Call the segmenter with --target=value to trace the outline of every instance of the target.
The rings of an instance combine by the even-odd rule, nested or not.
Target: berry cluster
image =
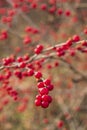
[[[35,101],[35,105],[38,106],[40,106],[44,108],[47,108],[52,101],[52,97],[49,95],[48,95],[50,90],[51,91],[52,91],[54,87],[51,83],[52,82],[48,79],[44,79],[46,80],[38,80],[38,84],[37,85],[39,93],[36,97]]]
[[[48,0],[48,2],[43,1],[39,0],[33,1],[35,0],[8,0],[7,4],[8,3],[13,7],[9,8],[4,9],[4,5],[0,12],[5,14],[1,18],[1,25],[5,25],[7,29],[3,30],[1,28],[0,35],[0,42],[6,41],[5,42],[9,41],[10,35],[10,33],[15,35],[20,39],[20,43],[24,43],[18,48],[16,48],[19,53],[21,47],[23,50],[22,49],[20,54],[22,54],[22,52],[27,50],[29,54],[29,57],[28,55],[20,56],[18,58],[17,54],[16,54],[12,52],[13,57],[12,55],[6,58],[1,59],[0,64],[0,68],[1,72],[0,77],[0,81],[2,85],[2,90],[0,91],[5,91],[6,93],[7,94],[15,100],[19,99],[19,95],[13,87],[11,83],[11,78],[15,77],[19,79],[19,80],[23,80],[24,78],[34,76],[37,80],[38,81],[37,86],[39,94],[36,96],[35,103],[36,106],[40,106],[44,108],[47,108],[52,101],[52,97],[48,94],[54,87],[49,79],[43,79],[42,73],[40,69],[43,69],[43,64],[49,62],[47,65],[48,69],[59,66],[59,61],[54,61],[54,65],[50,64],[49,59],[54,59],[52,60],[58,59],[61,61],[62,57],[63,58],[67,59],[67,56],[74,56],[78,52],[83,53],[87,53],[87,40],[80,40],[83,39],[82,34],[86,37],[87,33],[87,27],[84,28],[83,32],[78,34],[72,33],[71,37],[66,41],[63,43],[54,45],[54,41],[51,47],[50,44],[46,46],[45,41],[41,39],[47,39],[46,36],[47,35],[49,40],[51,36],[52,38],[53,39],[58,36],[60,37],[62,33],[59,32],[59,35],[58,32],[62,26],[63,29],[66,28],[67,23],[66,25],[65,19],[63,23],[61,18],[61,25],[59,22],[59,16],[63,17],[61,16],[70,16],[70,18],[73,18],[73,23],[71,21],[71,25],[75,25],[73,24],[76,21],[78,21],[78,18],[76,14],[74,15],[73,11],[68,8],[68,10],[65,6],[63,9],[60,5],[64,3],[64,1],[69,2],[66,0],[59,1],[53,0]],[[45,23],[45,20],[38,20],[43,22],[38,23],[39,27],[38,29],[37,22],[33,23],[31,16],[24,14],[27,13],[31,13],[33,14],[32,10],[39,10],[36,12],[44,11],[48,16],[48,18]],[[18,14],[19,17],[19,13],[29,25],[23,27],[23,34],[19,35],[19,33],[15,31],[13,27],[15,23],[16,25],[15,19]],[[74,69],[74,72],[78,74],[83,78],[81,79],[87,79],[86,76]],[[19,111],[23,111],[26,107],[24,107],[28,105],[23,104],[20,108],[19,106]],[[52,27],[54,24],[56,28],[56,31],[52,29],[54,27]],[[61,123],[60,121],[59,126],[60,128],[63,124],[63,122]],[[73,69],[72,65],[70,66],[67,62],[67,65],[71,67],[72,71]],[[48,27],[49,22],[53,25]],[[59,39],[55,41],[58,43]],[[37,15],[34,11],[34,15]],[[59,25],[60,27],[59,29],[58,29]]]

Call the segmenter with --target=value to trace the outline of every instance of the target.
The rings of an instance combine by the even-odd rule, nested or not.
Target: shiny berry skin
[[[20,80],[22,77],[22,72],[19,70],[15,70],[14,73],[14,75],[18,77]]]
[[[51,83],[50,85],[48,85],[46,86],[49,91],[52,91],[54,87]]]
[[[43,45],[37,45],[35,49],[34,50],[35,54],[40,54],[41,53],[43,49]]]
[[[29,69],[27,72],[28,76],[33,76],[34,74],[34,73],[33,69]]]
[[[87,46],[87,41],[83,41],[82,44],[83,46]]]
[[[42,97],[42,101],[45,101],[51,103],[52,101],[52,97],[48,95],[43,95]]]
[[[40,72],[36,72],[35,75],[36,78],[40,79],[42,77],[42,73]]]
[[[39,82],[37,85],[38,88],[43,88],[44,87],[44,83],[43,82]]]
[[[48,102],[51,103],[52,102],[52,98],[49,94],[48,96]]]
[[[81,39],[80,38],[78,35],[74,35],[73,38],[73,42],[77,42]]]
[[[26,54],[25,56],[24,54],[23,60],[26,60],[24,61],[29,60],[29,56]]]
[[[37,99],[35,101],[35,105],[37,106],[41,106],[41,100]]]
[[[41,50],[43,50],[43,45],[39,44],[38,46],[37,44],[37,48]]]
[[[25,62],[21,62],[19,65],[20,68],[25,68],[26,64]]]
[[[36,99],[41,100],[42,100],[42,96],[39,94],[40,95],[36,95]]]
[[[50,93],[49,92],[47,88],[45,86],[44,88],[40,88],[39,91],[40,94],[43,95]]]
[[[24,59],[20,56],[21,57],[17,57],[17,62],[22,62],[23,60]]]
[[[44,79],[44,84],[46,85],[50,85],[51,83],[50,79],[46,79],[45,81]]]
[[[45,101],[42,101],[41,106],[41,107],[46,108],[49,106],[49,103]]]

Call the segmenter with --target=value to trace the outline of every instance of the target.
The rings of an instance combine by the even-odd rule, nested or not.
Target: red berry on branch
[[[44,87],[44,83],[43,82],[39,82],[37,85],[38,88],[43,88]]]
[[[41,100],[37,99],[35,99],[35,105],[37,106],[41,106]]]
[[[52,91],[54,87],[51,83],[50,85],[48,85],[46,86],[49,91]]]
[[[36,100],[37,99],[42,101],[42,96],[40,94],[36,96]]]
[[[40,54],[41,53],[43,49],[43,45],[37,45],[35,49],[34,48],[34,52],[37,54]]]
[[[51,103],[52,101],[52,97],[48,95],[43,95],[42,97],[42,101],[45,101]]]
[[[42,101],[41,105],[43,108],[47,108],[49,105],[49,103],[45,101]]]
[[[73,38],[73,42],[77,42],[80,41],[80,36],[76,35],[74,35]]]
[[[29,69],[27,72],[28,77],[29,76],[33,76],[34,74],[34,73],[33,69]]]
[[[45,85],[50,85],[51,84],[51,80],[49,79],[45,79],[44,82]]]
[[[84,33],[87,34],[87,27],[85,30],[84,28]]]
[[[34,74],[37,79],[40,79],[42,77],[42,73],[40,72],[35,72],[35,74]]]
[[[49,92],[47,88],[45,87],[43,88],[39,88],[39,93],[42,95],[48,94]]]
[[[21,62],[19,65],[20,68],[25,68],[26,67],[26,63],[25,62]]]
[[[25,37],[23,43],[26,44],[30,44],[32,41],[30,37]]]

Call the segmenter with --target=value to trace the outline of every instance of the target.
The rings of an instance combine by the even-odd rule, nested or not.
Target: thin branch
[[[78,8],[87,8],[87,3],[78,3],[80,4],[76,4],[75,7]]]
[[[73,65],[68,63],[67,61],[62,58],[60,58],[61,61],[68,65],[69,68],[75,73],[81,76],[80,78],[76,80],[77,81],[79,81],[83,79],[87,81],[87,76],[85,75],[81,72],[75,68],[74,67]],[[75,81],[75,80],[73,78],[73,81]]]

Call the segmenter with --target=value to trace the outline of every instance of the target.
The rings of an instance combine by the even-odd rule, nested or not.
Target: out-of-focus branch
[[[20,13],[21,15],[28,23],[29,25],[30,23],[33,27],[38,28],[40,27],[37,27],[37,26],[26,14],[25,15],[19,7],[18,9],[16,9],[19,15]],[[7,0],[7,1],[12,7],[13,3],[12,0]]]
[[[87,3],[78,3],[80,4],[76,4],[75,7],[78,8],[87,8]]]
[[[54,48],[59,47],[60,47],[66,44],[67,43],[61,43],[56,45],[43,50],[41,54],[37,55],[38,54],[34,54],[33,57],[32,55],[30,59],[25,62],[26,64],[31,63],[42,58],[46,59],[45,60],[50,58],[53,59],[58,59],[63,62],[63,63],[67,65],[68,68],[69,66],[70,70],[71,70],[76,74],[79,76],[80,76],[80,77],[76,79],[76,78],[71,80],[75,83],[77,83],[81,81],[87,81],[87,75],[85,75],[77,69],[71,64],[68,63],[64,58],[58,57],[56,56],[56,52],[54,51],[53,50]],[[1,70],[3,70],[5,68],[12,68],[19,67],[20,63],[16,62],[12,63],[11,65],[5,66],[1,63],[0,71]],[[77,41],[75,45],[82,43],[82,41],[79,41],[78,43]],[[50,51],[52,51],[54,52],[51,52],[48,56],[46,53]],[[68,52],[68,51],[69,50],[65,51]]]
[[[55,51],[50,53],[49,55],[44,54],[44,53],[54,49],[54,48],[64,46],[62,45],[66,45],[66,43],[59,43],[61,44],[56,44],[56,45],[43,50],[41,54],[38,54],[40,55],[35,54],[32,56],[31,57],[27,62],[26,60],[26,64],[29,63],[30,63],[36,60],[43,58],[55,57],[56,56],[56,52]],[[59,57],[60,60],[69,66],[70,69],[74,71],[74,72],[82,77],[87,80],[87,77],[80,72],[70,64],[65,60],[64,59]],[[20,64],[18,63],[14,62],[16,63],[11,64],[13,65],[7,66],[3,66],[3,64],[0,68],[0,70],[4,69],[5,68],[11,68],[12,67],[13,68],[18,66]],[[80,42],[76,42],[75,45],[82,43],[82,41],[78,41]],[[87,41],[86,39],[85,41]],[[67,51],[68,51],[68,50],[67,49]]]
[[[62,61],[69,66],[70,69],[74,71],[74,73],[78,74],[82,76],[85,76],[75,68],[74,67],[73,65],[68,63],[65,59],[61,58],[61,62]]]
[[[0,23],[0,27],[5,27],[7,31],[8,31],[20,39],[22,39],[22,38],[19,33],[18,33],[14,31],[9,27],[6,25],[2,23]]]

